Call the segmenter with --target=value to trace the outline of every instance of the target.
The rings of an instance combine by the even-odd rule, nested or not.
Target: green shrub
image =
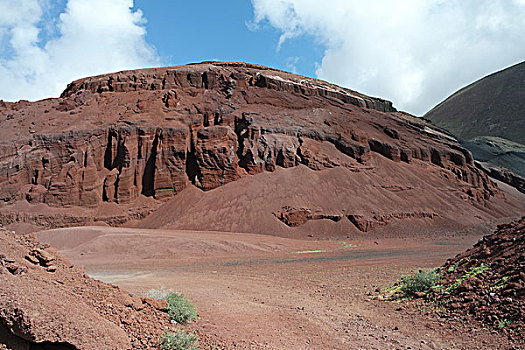
[[[440,278],[439,274],[434,270],[428,271],[419,271],[418,273],[408,276],[404,276],[401,283],[400,290],[404,295],[408,297],[413,296],[417,292],[426,292],[430,291],[434,287],[435,287]]]
[[[181,294],[173,292],[167,295],[166,299],[168,303],[168,312],[170,319],[182,324],[186,324],[187,322],[195,320],[197,317],[197,313],[192,303],[189,301]]]
[[[197,335],[180,331],[175,332],[177,333],[169,332],[165,332],[162,337],[160,341],[160,349],[165,350],[196,350],[199,348],[194,346],[194,344],[198,339]]]

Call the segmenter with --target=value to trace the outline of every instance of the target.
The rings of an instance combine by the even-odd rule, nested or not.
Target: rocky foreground
[[[114,285],[110,285],[87,277],[81,268],[75,267],[55,250],[38,242],[33,235],[18,235],[1,227],[0,232],[0,349],[10,349],[14,350],[29,349],[148,349],[157,348],[162,334],[167,330],[173,330],[178,328],[171,323],[165,310],[166,304],[150,298],[136,298]],[[201,339],[201,344],[207,344],[207,339]]]
[[[437,303],[444,305],[447,315],[462,318],[472,318],[479,321],[488,326],[504,331],[514,338],[523,340],[525,323],[525,217],[507,224],[499,225],[497,231],[484,237],[472,248],[447,261],[443,268],[444,275],[442,281],[444,287],[434,294]]]

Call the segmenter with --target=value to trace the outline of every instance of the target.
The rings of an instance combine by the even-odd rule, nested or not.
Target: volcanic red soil
[[[390,102],[320,81],[260,66],[243,63],[210,62],[192,65],[119,72],[77,80],[69,85],[60,98],[38,101],[0,102],[0,222],[12,231],[38,233],[39,240],[54,247],[95,279],[114,283],[141,298],[149,290],[163,286],[184,293],[196,306],[202,318],[189,327],[201,335],[203,347],[271,349],[501,349],[522,346],[495,329],[484,329],[480,324],[423,315],[415,307],[373,300],[374,289],[389,285],[413,269],[439,266],[477,241],[500,223],[525,215],[525,194],[488,176],[475,166],[472,155],[445,131],[421,119],[396,111]],[[34,294],[25,283],[18,298],[51,298],[52,290]],[[55,284],[46,266],[31,269],[28,264],[28,276],[37,270]],[[147,343],[148,336],[133,337],[135,327],[128,327],[128,340]],[[100,282],[100,294],[92,293],[100,301],[108,287]],[[152,335],[159,331],[150,321],[144,322]],[[110,317],[109,321],[122,331],[121,324]],[[21,309],[32,310],[27,302]]]
[[[194,327],[209,337],[220,336],[224,348],[259,349],[516,349],[523,345],[515,338],[512,342],[503,334],[474,322],[464,322],[462,318],[446,318],[421,313],[415,306],[374,300],[375,290],[389,286],[402,275],[416,269],[435,267],[469,247],[485,233],[489,233],[494,225],[475,227],[451,234],[405,235],[399,233],[397,237],[384,238],[375,234],[335,240],[309,240],[277,237],[266,235],[206,231],[160,230],[96,227],[66,228],[39,232],[39,239],[56,247],[75,263],[86,267],[87,273],[95,278],[116,284],[140,297],[149,290],[163,286],[181,292],[195,304],[201,317]]]

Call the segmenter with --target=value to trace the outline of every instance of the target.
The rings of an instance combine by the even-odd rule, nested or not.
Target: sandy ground
[[[278,349],[503,349],[509,347],[503,339],[476,325],[466,325],[421,315],[415,308],[373,300],[370,295],[378,287],[386,287],[409,270],[438,266],[448,258],[471,246],[488,229],[474,229],[452,235],[381,239],[365,237],[335,241],[310,241],[253,234],[133,229],[98,227],[79,228],[44,231],[39,234],[39,240],[51,243],[77,264],[84,265],[89,276],[119,285],[137,295],[142,295],[152,288],[166,287],[182,293],[196,305],[201,318],[194,325],[200,332],[224,338],[225,348]]]

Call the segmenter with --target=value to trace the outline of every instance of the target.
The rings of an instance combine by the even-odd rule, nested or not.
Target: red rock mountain
[[[276,233],[316,231],[321,223],[334,232],[368,231],[403,221],[426,225],[436,222],[472,223],[522,214],[525,202],[522,196],[505,187],[500,188],[475,166],[470,152],[441,130],[419,119],[395,110],[391,102],[371,97],[321,81],[251,64],[208,62],[190,65],[119,72],[73,81],[59,98],[38,101],[0,102],[0,200],[0,218],[4,224],[23,222],[49,227],[87,224],[99,221],[114,225],[143,218],[156,209],[150,217],[136,224],[151,227],[185,227],[233,231]]]

